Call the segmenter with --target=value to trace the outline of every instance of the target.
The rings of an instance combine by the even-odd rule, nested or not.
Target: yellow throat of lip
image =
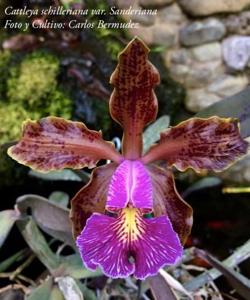
[[[144,231],[144,230],[141,223],[142,220],[139,214],[139,211],[135,208],[128,207],[124,209],[123,209],[120,222],[122,222],[122,226],[120,228],[119,233],[121,240],[125,241],[133,241],[137,239]]]

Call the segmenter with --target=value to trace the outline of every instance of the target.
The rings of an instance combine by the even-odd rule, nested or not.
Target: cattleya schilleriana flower
[[[116,151],[112,143],[103,140],[100,132],[90,130],[82,123],[69,121],[55,117],[44,118],[39,121],[25,121],[23,128],[23,134],[19,143],[9,149],[9,155],[19,162],[39,171],[45,172],[67,168],[79,169],[85,167],[94,168],[100,159],[109,159],[111,163],[94,169],[90,182],[79,191],[72,201],[71,216],[74,234],[84,265],[93,271],[99,266],[108,277],[125,277],[133,274],[136,278],[143,279],[150,275],[156,274],[161,267],[173,264],[182,256],[182,246],[190,232],[192,224],[192,209],[180,196],[176,190],[172,173],[169,167],[174,166],[182,172],[189,167],[199,172],[205,169],[219,171],[226,167],[247,150],[247,144],[240,136],[237,120],[214,117],[207,119],[193,118],[162,132],[159,143],[151,148],[142,156],[142,135],[144,127],[156,118],[158,106],[153,89],[159,82],[158,70],[147,59],[149,50],[140,39],[134,38],[119,56],[119,63],[111,77],[111,83],[115,87],[110,99],[110,111],[112,118],[124,128],[121,154]],[[166,160],[166,167],[162,168],[152,163],[158,160]]]

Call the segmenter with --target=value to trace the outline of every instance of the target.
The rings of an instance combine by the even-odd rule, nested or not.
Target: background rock
[[[170,74],[173,79],[184,85],[185,83],[185,81],[189,73],[189,69],[190,70],[188,66],[180,64],[173,64],[170,68]]]
[[[120,8],[128,8],[130,6],[134,6],[134,5],[136,1],[132,0],[114,0],[113,3],[115,5]]]
[[[213,42],[215,43],[211,43],[200,46],[194,47],[191,49],[190,50],[192,54],[193,57],[198,61],[203,62],[217,60],[222,60],[222,57],[221,44],[217,42]]]
[[[230,33],[238,34],[243,35],[250,35],[250,11],[245,11],[238,15],[231,15],[227,17],[224,21],[227,31]]]
[[[250,4],[250,0],[211,0],[207,1],[203,0],[178,0],[178,2],[184,10],[188,13],[193,16],[207,16],[213,14],[221,13],[225,13],[240,12],[241,11]]]
[[[223,52],[223,57],[226,64],[229,68],[236,70],[243,70],[247,65],[250,59],[250,37],[240,36],[235,36],[225,39],[222,44]]]
[[[220,61],[213,61],[211,62],[210,62],[195,64],[191,67],[190,66],[189,71],[184,82],[185,86],[188,88],[205,87],[219,76],[219,74],[223,73],[223,67]]]
[[[186,99],[185,100],[185,105],[188,110],[192,112],[197,112],[221,100],[221,97],[218,96],[212,93],[208,93],[206,90],[202,89],[191,89],[189,90],[188,90]]]
[[[174,4],[165,7],[158,10],[157,19],[158,23],[166,23],[178,25],[182,25],[182,24],[187,22],[188,20],[186,16],[182,11],[180,7],[175,3],[172,3]]]
[[[163,45],[169,47],[173,47],[177,42],[177,35],[176,28],[174,27],[169,26],[169,25],[158,24],[153,27],[153,43],[156,44]]]
[[[191,52],[184,48],[179,48],[181,49],[178,49],[170,51],[169,50],[166,54],[165,60],[166,58],[166,64],[170,63],[175,64],[183,64],[188,65],[192,62],[191,57]]]
[[[147,45],[149,45],[153,44],[153,26],[146,27],[142,26],[138,27],[140,28],[135,28],[129,29],[129,32],[131,36],[137,36],[141,38]]]
[[[147,14],[149,15],[135,15],[131,17],[132,21],[134,22],[141,23],[139,24],[144,25],[149,26],[154,24],[155,22],[156,17],[157,16],[153,15]]]
[[[180,34],[180,43],[185,46],[190,46],[203,44],[205,43],[214,41],[219,40],[224,36],[226,31],[225,28],[224,24],[220,21],[214,18],[210,18],[212,19],[206,19],[208,20],[202,22],[200,21],[194,22],[181,29]]]
[[[233,76],[224,74],[219,78],[218,78],[211,84],[207,87],[208,91],[214,93],[219,96],[224,97],[229,96],[241,91],[242,90],[246,87],[248,83],[248,79],[246,75]]]
[[[167,5],[172,3],[173,2],[175,1],[173,0],[139,0],[139,4],[145,7],[154,7]]]

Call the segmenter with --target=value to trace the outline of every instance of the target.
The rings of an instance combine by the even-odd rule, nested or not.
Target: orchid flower
[[[72,200],[71,217],[74,235],[84,266],[93,271],[99,266],[107,276],[115,278],[133,275],[140,280],[155,274],[164,266],[175,264],[182,255],[183,247],[192,227],[192,208],[181,198],[176,189],[172,172],[170,167],[174,166],[181,171],[191,168],[198,172],[206,170],[221,171],[247,151],[247,144],[240,136],[237,119],[213,117],[206,119],[192,118],[162,132],[159,143],[152,147],[142,156],[142,136],[144,127],[155,120],[158,108],[157,99],[153,90],[160,80],[158,71],[148,60],[148,49],[140,39],[134,38],[119,56],[119,63],[111,77],[111,84],[115,87],[110,99],[110,112],[113,119],[121,125],[124,130],[121,155],[114,147],[112,143],[103,140],[101,132],[90,130],[82,123],[70,121],[55,117],[47,117],[35,122],[29,120],[24,123],[22,139],[8,150],[9,155],[20,163],[42,172],[67,168],[79,169],[84,167],[95,168],[88,184],[81,189]],[[102,159],[111,160],[110,164],[96,167],[97,162]],[[166,161],[166,168],[161,167],[155,163],[160,160]]]

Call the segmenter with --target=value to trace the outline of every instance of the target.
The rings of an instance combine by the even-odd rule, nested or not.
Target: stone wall
[[[248,85],[250,79],[248,73],[250,65],[250,0],[211,0],[207,1],[201,0],[138,0],[134,1],[117,0],[115,4],[121,8],[128,8],[131,6],[136,9],[143,8],[157,9],[157,15],[135,16],[126,17],[140,24],[139,28],[129,30],[130,34],[139,36],[149,45],[162,45],[166,47],[162,54],[166,65],[170,72],[171,76],[185,87],[187,94],[185,101],[186,109],[192,112],[196,112],[224,98],[240,91]]]

